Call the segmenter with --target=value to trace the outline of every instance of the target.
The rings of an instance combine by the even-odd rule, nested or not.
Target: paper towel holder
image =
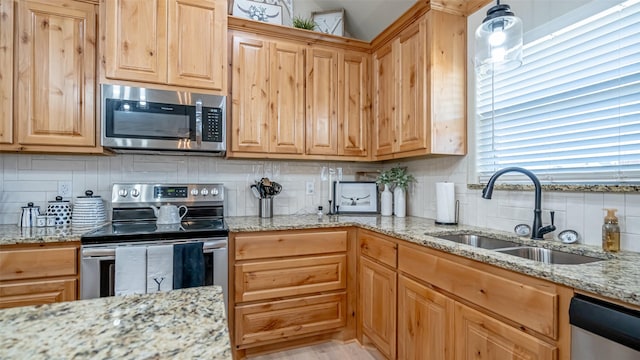
[[[435,223],[435,224],[440,225],[458,225],[459,217],[459,200],[456,200],[455,207],[455,221],[453,222],[441,222],[436,220]]]

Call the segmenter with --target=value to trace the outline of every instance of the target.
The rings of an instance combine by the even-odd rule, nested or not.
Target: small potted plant
[[[309,30],[313,31],[315,29],[316,25],[316,24],[313,20],[313,19],[304,18],[296,16],[297,17],[294,17],[292,21],[293,27],[303,29]]]

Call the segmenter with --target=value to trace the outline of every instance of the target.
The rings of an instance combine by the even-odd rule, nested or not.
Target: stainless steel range
[[[222,184],[139,184],[114,184],[112,190],[112,222],[82,236],[81,241],[81,278],[80,297],[84,299],[117,295],[116,253],[126,247],[146,248],[148,254],[151,247],[171,245],[175,247],[190,244],[202,245],[203,266],[195,268],[204,270],[204,276],[197,274],[204,281],[192,286],[205,285],[221,285],[227,300],[228,229],[224,221],[224,188]],[[167,214],[170,220],[179,215],[176,223],[167,223]],[[162,210],[173,210],[168,213]]]

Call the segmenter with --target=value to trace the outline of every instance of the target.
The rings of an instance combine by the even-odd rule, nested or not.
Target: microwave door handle
[[[195,104],[195,109],[196,131],[196,144],[197,148],[201,148],[202,142],[202,133],[203,129],[202,118],[202,102],[201,100],[197,100]]]

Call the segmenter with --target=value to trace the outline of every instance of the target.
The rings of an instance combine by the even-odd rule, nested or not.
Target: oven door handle
[[[82,258],[99,258],[107,260],[115,258],[115,247],[111,247],[107,248],[83,248],[81,252]],[[227,239],[221,240],[203,241],[203,253],[212,253],[214,250],[227,248]]]
[[[206,253],[212,253],[214,250],[219,249],[227,248],[227,240],[217,240],[213,241],[207,241],[203,243],[203,252]]]

